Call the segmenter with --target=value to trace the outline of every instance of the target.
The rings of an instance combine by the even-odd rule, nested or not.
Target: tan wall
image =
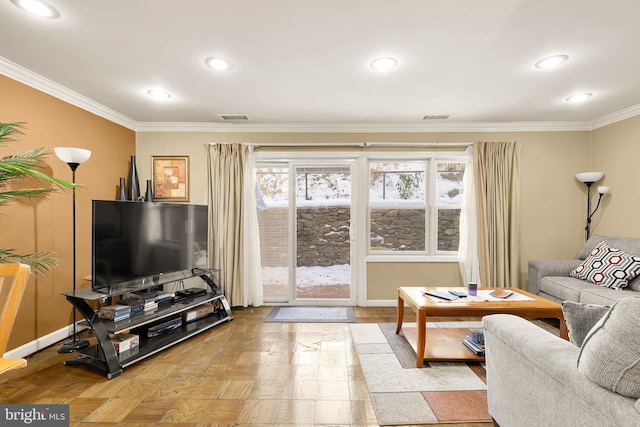
[[[71,169],[53,154],[53,147],[66,146],[85,148],[92,151],[92,157],[76,171],[76,181],[85,186],[76,192],[77,220],[77,287],[85,287],[91,284],[81,279],[91,273],[91,199],[115,199],[118,177],[127,175],[129,155],[135,154],[135,137],[134,132],[6,77],[0,75],[0,122],[25,122],[25,134],[0,151],[5,154],[43,147],[52,153],[47,159],[47,173],[55,177],[71,181]],[[47,200],[15,203],[2,208],[0,220],[0,247],[13,248],[19,253],[28,253],[43,250],[53,250],[62,263],[55,272],[43,277],[30,279],[7,349],[12,349],[73,323],[71,306],[60,293],[72,290],[72,193],[57,192]]]
[[[593,148],[593,166],[594,170],[605,172],[605,177],[595,185],[605,185],[610,187],[610,194],[604,197],[602,204],[593,220],[595,234],[632,237],[640,237],[640,222],[637,215],[640,210],[640,177],[638,163],[640,156],[640,115],[620,122],[597,129],[592,132]],[[594,197],[594,204],[598,198]]]
[[[146,178],[150,179],[151,155],[190,155],[190,203],[204,203],[206,188],[206,160],[204,144],[208,142],[239,142],[292,144],[334,142],[471,142],[479,140],[516,140],[522,142],[521,187],[521,279],[525,283],[527,260],[537,258],[562,258],[575,256],[582,244],[586,205],[586,189],[574,179],[575,173],[591,170],[602,170],[607,175],[600,184],[610,186],[612,194],[607,197],[593,224],[593,233],[640,237],[640,224],[635,220],[637,184],[634,178],[640,146],[640,116],[589,132],[457,133],[229,133],[195,132],[134,132],[0,75],[0,122],[21,121],[27,123],[26,135],[0,152],[7,153],[43,146],[51,152],[55,146],[73,146],[92,149],[92,158],[78,169],[76,180],[86,186],[77,192],[78,268],[78,287],[89,286],[82,278],[90,273],[90,233],[91,199],[115,199],[118,179],[127,175],[129,156],[136,153],[142,192]],[[8,348],[11,349],[72,323],[70,306],[60,294],[72,288],[71,194],[59,192],[46,201],[16,203],[2,209],[0,247],[11,247],[21,253],[54,249],[63,265],[50,276],[30,280]],[[460,284],[460,276],[455,263],[370,263],[368,267],[367,299],[395,299],[395,288],[401,284]],[[50,175],[71,180],[71,171],[52,154],[48,162]]]
[[[139,132],[136,146],[141,180],[149,179],[151,155],[189,155],[191,160],[191,203],[203,203],[206,190],[206,159],[204,145],[208,142],[239,142],[293,144],[334,142],[460,142],[516,140],[522,142],[521,183],[521,281],[526,284],[527,272],[527,260],[535,258],[551,258],[572,257],[577,254],[583,241],[584,215],[586,208],[586,191],[575,181],[574,174],[591,169],[590,132],[440,133],[224,133],[202,132]],[[368,266],[367,299],[396,299],[396,289],[399,284],[414,283],[419,278],[431,278],[431,283],[440,281],[444,284],[459,285],[461,280],[455,262],[442,265],[431,263],[376,263]]]
[[[462,281],[459,268],[457,263],[386,263],[375,262],[367,264],[367,273],[368,279],[367,300],[395,300],[397,297],[397,288],[401,286],[461,286]]]

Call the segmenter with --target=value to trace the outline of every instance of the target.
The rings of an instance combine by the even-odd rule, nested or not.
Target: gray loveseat
[[[571,301],[588,304],[609,305],[623,298],[630,296],[637,296],[640,289],[640,275],[631,281],[625,289],[619,290],[602,287],[576,278],[570,277],[569,273],[581,264],[593,250],[599,242],[606,241],[610,246],[640,258],[640,238],[629,238],[602,236],[595,235],[590,237],[588,241],[582,247],[577,259],[565,260],[550,259],[529,261],[528,266],[529,281],[528,286],[528,291],[556,302]]]
[[[640,426],[640,401],[608,390],[591,381],[578,370],[577,363],[581,349],[528,321],[516,316],[500,314],[483,317],[485,332],[488,410],[490,414],[499,425],[505,427],[545,427],[590,426],[607,427]]]

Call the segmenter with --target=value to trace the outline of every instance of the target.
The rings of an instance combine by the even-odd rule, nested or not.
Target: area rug
[[[355,313],[353,307],[274,307],[264,320],[266,322],[285,322],[308,323],[355,323]]]
[[[402,336],[395,335],[395,324],[360,324],[350,325],[352,337],[379,425],[428,425],[439,424],[492,422],[487,407],[485,374],[483,365],[476,363],[442,362],[430,362],[420,369],[415,367],[415,352]],[[473,323],[465,326],[477,327],[477,322],[466,322]],[[461,327],[457,324],[448,326]]]

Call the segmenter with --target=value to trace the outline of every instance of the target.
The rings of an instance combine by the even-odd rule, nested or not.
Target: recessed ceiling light
[[[373,60],[370,64],[371,68],[377,71],[387,71],[392,69],[396,66],[398,62],[396,58],[390,57],[381,57]]]
[[[152,89],[147,91],[148,95],[149,95],[154,98],[159,99],[167,99],[171,98],[171,94],[165,91],[156,89]]]
[[[240,121],[249,120],[248,116],[241,114],[218,114],[217,116],[224,120],[229,121]]]
[[[584,101],[592,96],[592,93],[578,93],[580,94],[575,94],[568,97],[566,99],[567,102],[575,103]]]
[[[554,68],[565,62],[569,59],[569,55],[555,55],[543,59],[539,61],[534,66],[539,69],[549,69]]]
[[[232,68],[232,64],[228,61],[224,59],[216,57],[210,57],[205,60],[205,63],[210,67],[218,71],[224,71],[228,70]]]
[[[23,10],[36,16],[45,18],[54,19],[58,18],[60,15],[59,11],[52,6],[40,0],[10,0],[14,5]]]

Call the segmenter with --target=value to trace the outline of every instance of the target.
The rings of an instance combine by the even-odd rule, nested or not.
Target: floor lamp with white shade
[[[79,165],[83,163],[89,159],[92,151],[80,148],[64,147],[55,147],[54,151],[57,157],[64,162],[68,164],[72,172],[72,183],[75,184],[75,172]],[[88,340],[77,340],[76,311],[74,307],[73,314],[73,335],[72,340],[63,344],[58,351],[60,353],[69,353],[80,350],[89,346]],[[72,281],[73,291],[75,294],[76,288],[76,191],[75,186],[72,189],[73,235],[73,266]]]
[[[576,179],[583,183],[587,186],[587,213],[585,231],[585,240],[589,240],[591,229],[591,221],[593,216],[599,208],[602,199],[609,191],[609,187],[605,186],[598,186],[597,189],[599,196],[596,207],[591,213],[591,202],[590,189],[593,184],[604,177],[604,172],[585,172],[576,174]]]

